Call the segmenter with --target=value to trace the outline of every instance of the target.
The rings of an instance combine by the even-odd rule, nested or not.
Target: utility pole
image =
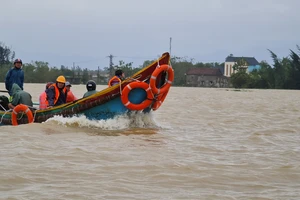
[[[100,67],[98,66],[97,80],[97,84],[101,83],[100,82]]]
[[[114,57],[111,53],[108,57],[110,58],[109,67],[109,73],[112,78],[114,74],[113,70],[114,72],[113,65],[113,57]]]
[[[73,83],[75,80],[75,62],[73,62],[73,66],[72,70],[73,74]]]
[[[172,37],[170,37],[170,42],[169,53],[171,56],[171,47]]]

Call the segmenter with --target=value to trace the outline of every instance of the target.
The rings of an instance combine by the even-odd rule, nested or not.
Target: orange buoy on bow
[[[152,95],[151,89],[147,83],[143,82],[131,82],[133,83],[129,83],[122,91],[122,93],[121,100],[125,107],[126,107],[131,110],[142,110],[150,106],[152,102],[153,98],[153,93]],[[137,89],[135,88],[140,88],[145,90],[147,95],[146,99],[144,101],[139,104],[135,104],[129,101],[129,94],[132,89]]]
[[[174,79],[174,72],[171,66],[164,64],[165,65],[158,66],[152,74],[151,77],[150,82],[150,86],[154,94],[158,94],[165,93],[168,91],[171,86]],[[168,74],[168,79],[166,83],[160,88],[157,88],[156,83],[156,79],[160,73],[164,72],[165,70]]]
[[[20,104],[18,105],[13,109],[11,117],[12,123],[12,125],[16,126],[18,125],[17,118],[17,114],[21,112],[23,112],[27,115],[28,121],[28,123],[33,123],[34,120],[33,115],[31,111],[28,107],[29,106],[27,106],[23,104]]]
[[[161,106],[165,99],[169,91],[169,90],[166,92],[158,95],[158,96],[154,103],[153,102],[152,109],[155,111],[156,110]]]

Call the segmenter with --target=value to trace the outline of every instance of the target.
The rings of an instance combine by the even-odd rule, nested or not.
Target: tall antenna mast
[[[109,70],[110,76],[113,76],[114,73],[113,72],[114,68],[113,70],[113,57],[114,57],[111,53],[108,57],[110,58],[109,65]]]
[[[171,56],[171,49],[172,37],[170,37],[170,42],[169,53]]]

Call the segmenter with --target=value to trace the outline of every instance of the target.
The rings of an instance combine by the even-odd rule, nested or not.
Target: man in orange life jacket
[[[116,70],[115,75],[115,76],[110,79],[108,83],[108,85],[109,87],[114,85],[118,84],[125,79],[125,75],[123,71],[119,69],[120,70]]]
[[[64,76],[60,76],[56,79],[56,83],[52,84],[46,91],[47,97],[47,103],[48,107],[57,106],[66,103],[67,93],[67,91],[65,87],[66,80]]]
[[[77,100],[77,99],[71,90],[72,84],[71,86],[70,82],[67,81],[65,84],[65,87],[68,93],[67,94],[66,102],[69,103],[67,102],[71,102]]]
[[[41,93],[39,97],[39,108],[42,109],[46,109],[48,105],[47,104],[47,94],[46,92],[49,87],[50,86],[54,83],[52,82],[48,82],[46,85],[46,90],[45,88],[44,92]]]

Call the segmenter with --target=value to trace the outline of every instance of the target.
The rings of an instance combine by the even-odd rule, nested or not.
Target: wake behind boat
[[[165,99],[174,79],[174,72],[170,63],[170,57],[169,53],[164,53],[159,59],[118,84],[107,88],[91,96],[58,106],[42,110],[33,109],[21,104],[16,106],[13,110],[0,111],[0,125],[11,125],[26,124],[34,122],[39,123],[44,122],[48,119],[57,115],[65,117],[71,117],[75,115],[84,115],[91,120],[102,120],[109,119],[122,114],[133,112],[150,112],[158,109]]]

